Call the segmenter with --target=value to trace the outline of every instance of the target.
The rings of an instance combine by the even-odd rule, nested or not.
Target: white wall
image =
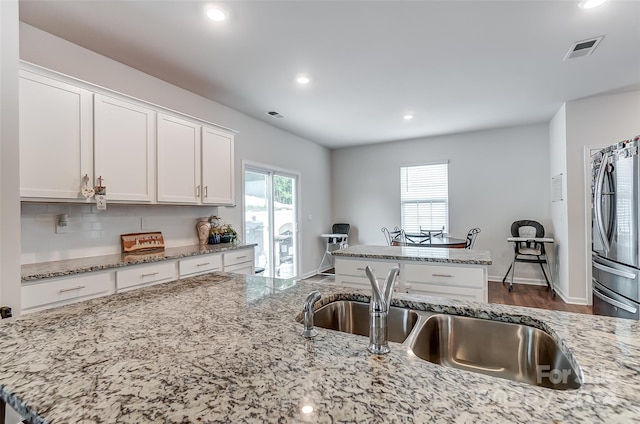
[[[569,285],[569,251],[571,244],[567,219],[568,215],[567,210],[568,198],[567,189],[567,183],[566,130],[566,108],[564,104],[552,119],[549,126],[550,152],[549,158],[550,164],[550,178],[562,174],[562,181],[563,201],[551,202],[552,218],[552,225],[550,229],[553,233],[555,238],[555,245],[554,266],[552,272],[555,285],[558,292],[564,299],[568,301]]]
[[[18,315],[20,311],[20,269],[19,265],[20,245],[20,229],[19,225],[20,211],[18,180],[19,176],[18,157],[18,23],[18,1],[0,1],[0,161],[0,305],[10,306],[14,311],[14,315]]]
[[[380,228],[400,225],[400,166],[449,160],[450,234],[463,237],[471,227],[480,227],[482,231],[477,238],[475,249],[491,251],[493,263],[489,270],[490,278],[501,280],[512,259],[512,246],[506,242],[512,221],[523,219],[534,219],[543,224],[548,231],[551,227],[549,164],[549,130],[546,124],[508,128],[341,149],[332,151],[333,220],[352,224],[350,244],[372,244],[383,245],[385,241]],[[519,264],[515,282],[544,282],[540,269],[527,264]]]
[[[18,156],[18,12],[18,1],[2,0],[0,4],[0,305],[11,306],[14,316],[20,315],[20,229],[19,225],[20,211],[18,179],[19,175]],[[6,407],[5,424],[20,422],[21,418],[12,408]]]
[[[567,265],[569,273],[567,283],[562,285],[568,288],[567,296],[570,301],[582,300],[588,303],[590,296],[590,236],[589,232],[590,224],[588,220],[589,214],[585,212],[589,206],[590,199],[586,193],[590,181],[585,179],[585,147],[593,147],[609,145],[635,136],[640,134],[640,91],[601,96],[582,99],[566,103],[566,147],[567,191],[568,195],[566,221],[568,224],[569,244]]]
[[[330,151],[322,146],[271,126],[224,106],[187,91],[25,24],[20,23],[20,57],[29,62],[114,90],[230,128],[240,131],[236,138],[235,164],[236,170],[236,196],[239,207],[220,207],[217,213],[237,228],[242,228],[242,160],[265,164],[301,173],[301,218],[300,222],[301,246],[301,268],[303,274],[312,272],[317,266],[323,251],[323,245],[318,235],[328,230],[331,224],[330,211]],[[37,237],[26,228],[24,255],[33,258],[38,248],[33,245]],[[111,237],[116,230],[111,229],[103,234],[110,239],[95,242],[114,246],[120,241]],[[134,211],[136,216],[157,213],[157,207],[153,206]],[[105,215],[98,214],[96,219],[106,226],[119,219],[115,216],[102,223],[102,217],[110,216],[109,209]],[[30,215],[50,215],[45,209],[30,209],[29,214],[23,214],[28,220]],[[50,233],[54,229],[48,216],[44,225]],[[194,214],[206,216],[211,213],[211,208],[204,207],[203,212]],[[176,240],[180,239],[182,230],[176,230]],[[72,213],[79,216],[84,214],[81,209]],[[123,209],[116,209],[116,215],[124,214]],[[185,218],[191,215],[192,211],[181,214]],[[49,239],[56,240],[55,235],[47,234]],[[78,242],[83,243],[82,236],[79,232]],[[309,215],[313,215],[313,221],[308,220]],[[166,226],[162,231],[172,231]],[[56,250],[57,243],[52,246]]]

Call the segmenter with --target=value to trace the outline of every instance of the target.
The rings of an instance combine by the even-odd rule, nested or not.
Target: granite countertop
[[[558,391],[445,367],[418,359],[397,343],[390,342],[391,352],[383,357],[367,353],[368,338],[319,328],[319,335],[310,342],[299,336],[303,324],[295,322],[307,293],[320,289],[322,304],[338,299],[366,300],[366,292],[332,285],[220,273],[214,273],[101,298],[33,314],[17,320],[0,322],[0,397],[34,423],[257,423],[348,422],[379,423],[444,422],[449,423],[632,422],[640,420],[640,323],[636,321],[536,309],[458,301],[424,296],[397,295],[394,305],[516,322],[527,322],[563,340],[562,347],[582,368],[585,384],[577,390]]]
[[[453,248],[440,248],[408,246],[387,246],[357,245],[338,250],[332,252],[333,256],[355,257],[373,259],[431,262],[482,265],[491,265],[492,263],[490,251]]]
[[[161,252],[132,254],[115,254],[91,257],[26,264],[21,266],[21,278],[23,282],[48,278],[58,277],[103,270],[139,264],[156,262],[212,253],[217,253],[253,247],[257,244],[224,243],[212,245],[197,245],[168,248]]]

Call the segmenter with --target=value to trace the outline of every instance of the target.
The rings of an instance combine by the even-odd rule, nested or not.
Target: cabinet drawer
[[[225,253],[223,255],[223,261],[226,272],[229,266],[241,263],[248,262],[253,262],[254,256],[253,249],[244,249]]]
[[[435,285],[419,283],[405,283],[405,288],[407,293],[417,295],[425,295],[442,297],[460,300],[467,300],[481,302],[487,302],[486,290],[466,287],[450,287],[439,285]]]
[[[360,288],[365,289],[371,291],[371,283],[367,277],[358,277],[350,276],[336,275],[335,279],[335,283],[347,287]],[[394,290],[395,293],[398,290],[400,283],[399,279],[396,279]],[[381,278],[378,278],[379,282],[381,282]]]
[[[23,283],[21,287],[21,298],[22,312],[27,313],[81,301],[110,294],[115,291],[112,272],[104,272],[102,273],[89,273],[78,276],[42,280],[37,282],[29,283]]]
[[[224,268],[225,272],[248,275],[253,275],[254,271],[253,262],[244,262],[246,263],[242,263],[230,266],[227,266]]]
[[[403,280],[407,282],[421,282],[437,284],[449,286],[470,287],[482,289],[485,285],[485,272],[483,268],[479,267],[450,266],[438,265],[424,265],[406,264],[404,268]]]
[[[135,265],[123,270],[116,271],[116,287],[118,291],[142,285],[148,285],[175,280],[176,276],[175,261],[168,261],[160,263],[147,265]]]
[[[367,260],[369,261],[343,259],[341,258],[336,258],[335,265],[335,271],[336,275],[345,275],[365,278],[368,281],[365,271],[366,266],[370,266],[374,274],[378,279],[382,278],[386,278],[389,272],[393,267],[398,266],[398,263],[377,261]]]
[[[179,260],[179,271],[180,277],[202,274],[204,273],[222,270],[222,255],[217,254],[215,255],[205,255]]]

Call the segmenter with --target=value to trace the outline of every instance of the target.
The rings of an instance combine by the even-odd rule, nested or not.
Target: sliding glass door
[[[256,270],[264,269],[262,275],[269,277],[288,278],[296,277],[298,272],[298,246],[297,215],[298,207],[297,192],[298,176],[284,172],[252,165],[244,165],[244,205],[245,239],[246,243],[256,243]]]

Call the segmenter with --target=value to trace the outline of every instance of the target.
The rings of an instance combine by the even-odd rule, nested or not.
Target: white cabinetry
[[[254,250],[252,246],[250,249],[244,249],[236,250],[223,254],[224,271],[234,273],[249,275],[253,275],[255,272],[254,257]]]
[[[151,110],[132,103],[101,95],[94,94],[94,150],[95,178],[102,177],[107,188],[107,200],[151,202],[153,200],[154,168],[155,112]]]
[[[365,269],[368,265],[371,268],[373,273],[379,281],[384,281],[392,268],[399,265],[397,262],[379,261],[368,259],[364,260],[360,259],[353,259],[341,258],[335,257],[335,280],[336,284],[340,284],[348,287],[365,288],[371,288],[370,282],[366,274]]]
[[[201,181],[201,131],[200,126],[192,122],[164,114],[158,114],[157,154],[158,172],[158,202],[199,204],[202,192]]]
[[[483,265],[452,263],[440,263],[424,261],[406,261],[366,259],[354,257],[336,257],[335,264],[335,282],[344,286],[370,289],[370,283],[364,271],[366,266],[370,266],[379,281],[385,279],[389,271],[395,266],[399,266],[400,270],[396,290],[404,293],[445,297],[461,300],[469,300],[483,302],[488,302],[488,274],[487,267]]]
[[[234,136],[230,133],[207,127],[202,127],[196,123],[168,115],[158,114],[158,201],[172,203],[234,205]]]
[[[488,302],[488,279],[486,267],[460,264],[404,264],[402,278],[405,293],[428,295],[483,302]]]
[[[223,267],[222,254],[216,253],[218,254],[203,255],[182,259],[179,260],[179,274],[180,278],[186,277],[190,277],[216,271],[222,271]]]
[[[202,183],[203,187],[202,198],[202,202],[206,204],[231,205],[235,204],[234,169],[234,137],[232,134],[208,127],[202,127]]]
[[[102,177],[107,190],[107,201],[126,203],[159,203],[209,205],[234,205],[234,132],[206,122],[29,64],[23,62],[20,74],[20,177],[21,199],[31,201],[57,201],[88,202],[80,193],[83,175],[87,175],[91,185],[97,184],[98,177]]]
[[[20,196],[27,198],[73,199],[80,199],[80,190],[82,183],[82,176],[87,174],[93,182],[92,121],[92,93],[86,90],[26,71],[21,69],[19,86],[20,176]]]
[[[39,280],[22,284],[21,289],[21,305],[22,313],[25,314],[82,301],[111,294],[115,292],[114,273],[107,271],[103,272],[97,271],[96,272],[79,274],[69,277],[54,278]]]
[[[116,288],[117,292],[126,291],[146,286],[172,281],[177,279],[176,272],[176,261],[172,260],[151,264],[129,266],[124,269],[116,271]]]

